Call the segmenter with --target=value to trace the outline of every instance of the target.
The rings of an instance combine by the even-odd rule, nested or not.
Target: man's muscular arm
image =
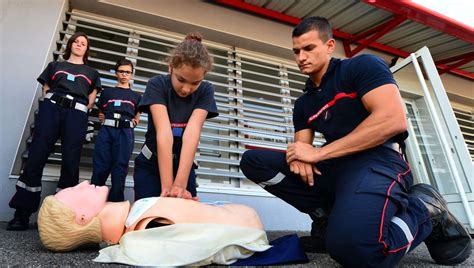
[[[308,143],[298,142],[289,145],[287,155],[287,159],[288,163],[297,160],[309,163],[317,163],[323,160],[344,156],[363,151],[381,144],[397,134],[401,133],[407,129],[407,124],[402,100],[398,88],[393,84],[385,84],[368,92],[362,97],[362,101],[366,109],[370,114],[367,118],[348,135],[321,148],[315,148]]]

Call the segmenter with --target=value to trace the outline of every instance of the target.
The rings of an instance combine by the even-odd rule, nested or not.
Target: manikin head
[[[44,246],[52,251],[70,251],[83,244],[96,243],[104,241],[110,244],[118,243],[126,228],[130,231],[142,230],[148,227],[157,227],[153,224],[157,222],[158,226],[179,223],[211,223],[240,226],[249,228],[264,229],[257,214],[252,208],[243,205],[233,204],[227,204],[216,206],[178,198],[155,197],[138,200],[131,211],[129,202],[106,202],[108,194],[108,188],[104,186],[100,187],[90,185],[87,180],[76,186],[59,191],[55,196],[49,196],[43,201],[38,218],[38,227],[41,240]]]
[[[91,185],[88,181],[84,181],[76,186],[64,189],[60,191],[54,196],[48,196],[43,202],[38,217],[38,227],[41,240],[45,247],[53,251],[69,251],[76,248],[81,245],[91,243],[97,243],[104,241],[113,244],[118,242],[124,230],[124,223],[130,206],[128,201],[124,202],[106,202],[108,194],[108,188],[105,186],[98,187]]]

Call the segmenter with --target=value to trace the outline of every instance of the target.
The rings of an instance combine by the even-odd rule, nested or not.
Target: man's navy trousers
[[[346,267],[393,267],[408,252],[419,244],[431,233],[432,227],[427,209],[419,200],[408,196],[407,192],[413,181],[409,165],[403,159],[402,155],[394,150],[382,145],[366,151],[348,156],[321,162],[316,165],[323,174],[315,177],[315,185],[311,187],[305,184],[300,177],[291,172],[285,158],[285,153],[265,150],[250,150],[245,152],[241,161],[241,169],[246,176],[269,192],[282,199],[299,210],[312,216],[319,208],[330,209],[326,237],[326,246],[331,257]]]

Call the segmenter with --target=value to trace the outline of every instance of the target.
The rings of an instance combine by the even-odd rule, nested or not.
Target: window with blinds
[[[290,61],[248,51],[232,46],[203,41],[214,58],[213,68],[204,78],[215,85],[215,96],[220,115],[205,123],[196,157],[199,167],[197,172],[199,186],[257,189],[258,187],[244,177],[239,168],[239,163],[242,153],[249,148],[263,148],[285,150],[287,143],[293,140],[292,108],[297,97],[301,95],[306,77],[300,74],[295,64]],[[113,69],[116,60],[124,55],[135,63],[135,74],[131,89],[143,95],[148,79],[155,75],[167,72],[166,59],[171,49],[183,40],[184,36],[158,30],[150,30],[146,28],[132,27],[128,24],[112,19],[94,16],[79,12],[68,13],[54,53],[56,60],[61,60],[68,38],[74,33],[80,31],[86,33],[90,39],[91,45],[89,65],[100,72],[102,86],[114,86],[116,81]],[[127,185],[132,186],[133,160],[139,153],[143,144],[147,123],[147,115],[143,114],[139,125],[135,130],[135,146],[131,160]],[[92,159],[94,143],[85,145],[82,154],[80,170],[81,178],[89,179],[92,172]],[[53,152],[50,156],[44,173],[53,177],[59,175],[59,167],[61,160],[60,141],[58,141]],[[100,126],[97,108],[91,112],[90,120],[95,121],[96,135]],[[318,135],[314,143],[321,144],[324,140]],[[23,155],[24,161],[28,156],[26,151]]]
[[[454,112],[462,134],[466,143],[469,153],[473,162],[474,162],[474,110],[464,110],[456,108],[453,108]]]

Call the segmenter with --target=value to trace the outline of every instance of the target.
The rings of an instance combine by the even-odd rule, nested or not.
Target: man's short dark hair
[[[308,17],[303,19],[294,29],[292,33],[292,37],[298,37],[310,31],[314,30],[318,32],[320,37],[322,41],[326,41],[333,38],[332,33],[332,28],[329,22],[326,18],[317,16]]]

